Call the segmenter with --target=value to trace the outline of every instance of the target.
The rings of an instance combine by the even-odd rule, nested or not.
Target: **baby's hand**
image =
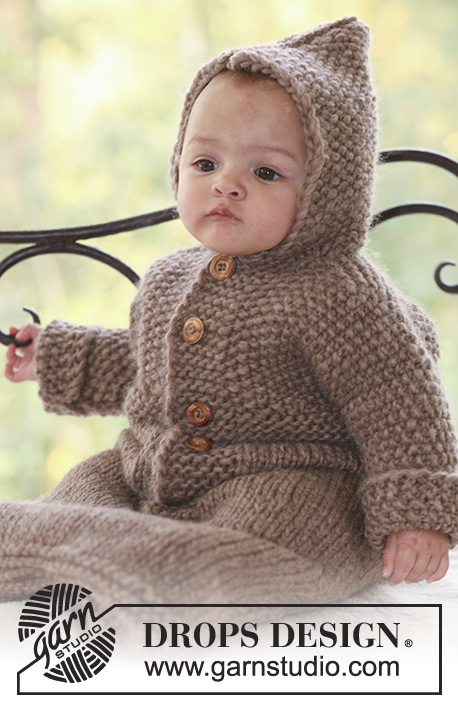
[[[382,576],[390,579],[390,584],[395,585],[404,580],[408,583],[418,582],[426,579],[430,583],[442,579],[448,571],[449,565],[448,553],[450,546],[450,537],[446,534],[430,530],[406,530],[389,535],[384,548]]]
[[[32,338],[32,343],[26,347],[22,348],[18,348],[13,344],[9,345],[7,351],[7,363],[5,369],[5,376],[13,382],[18,382],[36,379],[35,368],[35,352],[38,337],[42,329],[38,324],[30,323],[20,329],[13,327],[10,328],[10,334],[16,337],[18,341],[25,341]]]

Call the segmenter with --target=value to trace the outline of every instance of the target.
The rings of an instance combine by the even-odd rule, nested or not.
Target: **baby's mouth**
[[[207,216],[211,217],[215,217],[217,219],[232,221],[239,221],[238,217],[237,217],[228,209],[224,207],[216,207],[209,212]]]

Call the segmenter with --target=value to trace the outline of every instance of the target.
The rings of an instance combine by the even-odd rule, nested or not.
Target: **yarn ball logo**
[[[33,648],[36,662],[45,658],[45,667],[44,676],[56,681],[66,683],[78,683],[87,680],[100,673],[107,665],[113,653],[115,644],[115,631],[112,627],[104,628],[101,620],[102,616],[96,617],[91,601],[85,600],[93,593],[85,587],[66,583],[47,586],[33,594],[25,604],[19,619],[18,634],[21,642],[33,637],[34,644]]]

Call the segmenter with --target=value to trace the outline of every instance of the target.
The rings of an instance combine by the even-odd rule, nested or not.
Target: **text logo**
[[[45,663],[44,676],[56,681],[67,683],[83,682],[100,673],[108,663],[113,653],[115,644],[115,630],[111,627],[104,628],[101,618],[96,616],[91,601],[86,600],[93,592],[81,586],[63,583],[47,586],[33,594],[25,604],[20,617],[18,627],[19,641],[24,641],[32,637],[34,656],[37,661],[44,659]]]

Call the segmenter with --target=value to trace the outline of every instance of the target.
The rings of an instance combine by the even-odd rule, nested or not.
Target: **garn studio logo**
[[[19,619],[18,632],[20,642],[32,637],[34,641],[33,649],[36,661],[45,659],[45,669],[44,676],[56,681],[66,683],[83,682],[100,673],[108,663],[113,653],[115,642],[115,630],[111,627],[104,629],[100,621],[102,616],[96,617],[91,601],[84,601],[93,592],[81,586],[70,584],[56,584],[47,586],[33,594],[26,603]]]

